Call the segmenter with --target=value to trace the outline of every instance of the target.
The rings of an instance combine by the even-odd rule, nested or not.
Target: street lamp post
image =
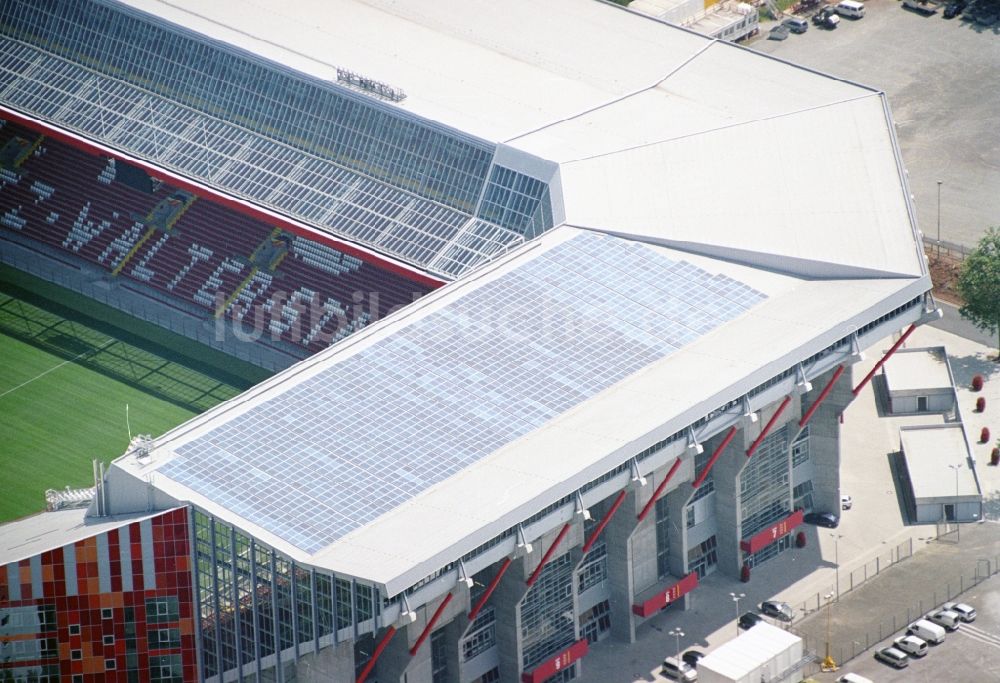
[[[960,541],[960,533],[961,527],[959,521],[958,501],[959,493],[959,471],[962,467],[961,463],[957,464],[950,464],[947,466],[955,471],[955,501],[953,505],[954,514],[957,530],[957,541]]]
[[[678,627],[677,627],[668,632],[668,635],[672,635],[675,637],[676,645],[676,658],[675,663],[676,663],[678,672],[682,672],[682,662],[680,654],[680,638],[685,636],[685,633]]]
[[[837,671],[838,667],[831,654],[831,605],[834,594],[829,593],[824,596],[827,602],[826,605],[827,618],[826,641],[826,655],[821,665],[821,670],[825,672],[832,672]]]
[[[839,603],[839,539],[843,536],[839,534],[831,534],[835,544],[835,591],[837,600]]]
[[[740,614],[739,605],[740,600],[746,597],[745,593],[741,593],[737,594],[732,592],[730,594],[735,604],[735,611],[737,623],[737,636],[739,636],[739,618]]]
[[[941,231],[941,213],[940,209],[941,203],[941,189],[943,181],[938,180],[937,183],[937,255],[940,259]]]

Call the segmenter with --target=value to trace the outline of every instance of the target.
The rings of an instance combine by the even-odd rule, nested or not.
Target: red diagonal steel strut
[[[799,427],[805,427],[822,402],[825,400],[844,371],[844,366],[840,365],[819,395],[816,400],[802,417],[799,422]]]
[[[681,460],[678,456],[662,482],[658,486],[649,500],[637,516],[637,520],[641,521],[645,518],[664,489],[681,464]]]
[[[586,555],[599,537],[624,500],[626,493],[623,489],[618,495],[611,507],[607,512],[591,535],[586,541],[582,549],[582,554]]]
[[[411,656],[415,655],[427,637],[430,633],[446,607],[453,597],[450,591],[445,598],[435,611],[431,618],[427,623],[414,645],[409,651]]]
[[[876,364],[872,369],[856,387],[852,391],[855,397],[871,379],[875,374],[905,341],[916,328],[915,322],[908,328],[900,338]]]
[[[731,442],[737,431],[737,426],[732,426],[724,439],[715,450],[704,468],[692,485],[696,489],[702,484],[722,452]]]
[[[467,616],[469,620],[474,620],[497,587],[505,572],[508,570],[512,563],[511,558],[506,558],[496,575],[487,587],[485,592]]]
[[[766,424],[761,432],[746,451],[746,456],[750,458],[773,427],[779,417],[791,401],[791,396],[786,396],[775,412]]]
[[[393,626],[389,626],[386,632],[376,647],[371,658],[356,679],[356,683],[364,683],[385,648],[394,635],[396,630]]]
[[[528,586],[532,586],[537,580],[542,570],[567,534],[570,528],[570,524],[566,523],[552,544],[543,556],[539,564],[528,578],[526,582]]]

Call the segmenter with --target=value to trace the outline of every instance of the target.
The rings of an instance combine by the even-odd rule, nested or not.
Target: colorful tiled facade
[[[187,508],[179,508],[96,534],[64,546],[0,567],[0,681],[23,682],[65,681],[69,683],[136,683],[140,682],[173,683],[196,680],[195,618],[190,567],[191,557]]]

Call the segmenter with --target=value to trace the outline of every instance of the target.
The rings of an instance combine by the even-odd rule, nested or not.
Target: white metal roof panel
[[[707,132],[561,165],[567,222],[700,250],[715,248],[720,255],[818,277],[917,276],[923,272],[922,253],[916,242],[882,98],[875,95]]]
[[[495,143],[649,85],[704,45],[708,39],[599,3],[581,3],[576,0],[531,1],[395,2],[388,0],[213,0],[123,0],[131,6],[320,78],[336,81],[336,67],[343,67],[403,89],[408,97],[396,106]]]

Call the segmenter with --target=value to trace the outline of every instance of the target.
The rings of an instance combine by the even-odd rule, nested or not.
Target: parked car
[[[833,513],[823,512],[813,512],[804,515],[804,522],[818,526],[829,528],[837,528],[839,524],[839,517]]]
[[[853,500],[851,496],[846,494],[842,494],[840,498],[842,510],[848,510],[852,508],[853,504]]]
[[[853,19],[859,19],[864,17],[865,13],[865,8],[864,4],[855,0],[841,0],[835,7],[837,14]]]
[[[820,27],[831,29],[836,28],[840,21],[840,19],[836,12],[835,8],[831,6],[827,6],[822,9],[816,14],[813,17],[813,23]]]
[[[747,612],[740,616],[738,620],[738,627],[744,630],[751,628],[761,622],[764,619],[759,615],[752,612]]]
[[[661,672],[663,676],[671,680],[681,681],[685,683],[690,683],[697,681],[698,675],[696,671],[689,665],[683,661],[678,662],[675,657],[666,657],[663,662]]]
[[[781,41],[787,39],[790,33],[788,27],[779,24],[771,28],[768,34],[768,39]]]
[[[906,653],[893,647],[888,647],[878,650],[875,654],[875,658],[885,663],[898,669],[908,666],[909,662],[909,658]]]
[[[863,676],[853,673],[847,673],[836,679],[837,683],[873,683],[871,680]]]
[[[933,623],[937,624],[949,631],[954,631],[958,629],[961,619],[958,613],[944,609],[939,609],[928,614],[925,618]]]
[[[965,8],[967,4],[966,0],[956,0],[949,2],[945,7],[942,16],[946,19],[950,19],[960,15]]]
[[[765,615],[779,620],[785,622],[791,622],[794,618],[794,610],[788,603],[777,601],[763,601],[760,606],[760,612]]]
[[[966,623],[975,621],[977,614],[975,608],[965,603],[947,602],[942,605],[942,609],[952,611],[958,614],[962,622],[966,622]]]
[[[706,656],[704,652],[693,649],[689,649],[683,653],[682,658],[683,662],[696,669],[698,661]]]
[[[808,29],[809,24],[805,19],[798,17],[787,17],[782,20],[782,25],[787,27],[792,33],[800,34],[805,33]]]
[[[928,645],[925,641],[914,635],[904,635],[893,640],[893,647],[902,651],[913,657],[922,657],[927,654]]]

